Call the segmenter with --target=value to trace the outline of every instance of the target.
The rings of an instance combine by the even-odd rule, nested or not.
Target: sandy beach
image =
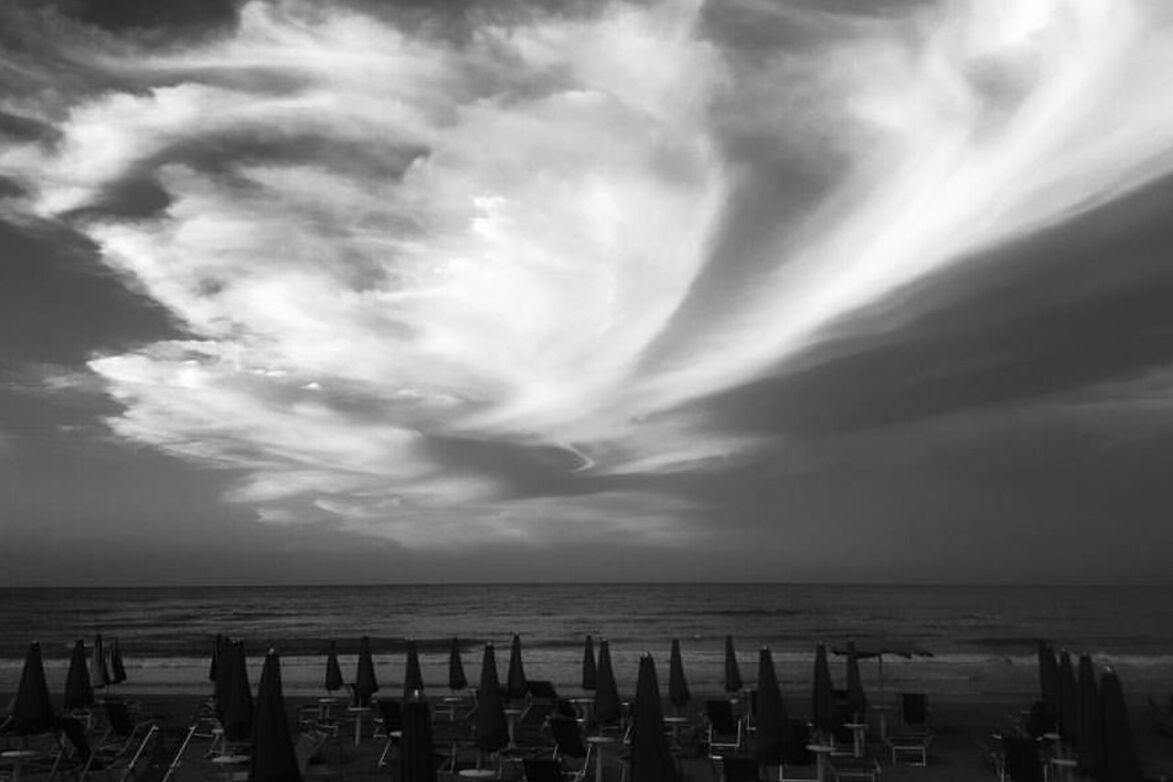
[[[878,712],[873,711],[865,755],[880,762],[880,778],[892,782],[923,782],[940,780],[987,782],[998,778],[985,749],[995,744],[991,734],[1009,727],[1014,716],[1029,706],[1030,695],[1020,697],[952,698],[943,695],[930,701],[933,738],[926,768],[892,763],[887,747],[878,740]],[[155,692],[127,686],[121,696],[139,702],[143,713],[160,721],[162,739],[154,745],[139,779],[143,782],[158,782],[164,778],[205,696]],[[338,780],[396,779],[391,767],[377,765],[385,740],[371,737],[372,725],[368,723],[357,746],[348,724],[339,740],[330,742],[322,749],[321,764]],[[719,772],[702,745],[704,698],[720,696],[716,693],[694,693],[694,699],[681,713],[692,718],[679,736],[682,782],[720,782]],[[1173,741],[1152,730],[1145,703],[1130,702],[1130,717],[1137,749],[1147,779],[1157,779],[1173,777]],[[197,738],[189,744],[173,777],[176,782],[201,782],[226,778],[223,768],[211,761],[211,741]],[[807,693],[786,692],[786,698],[792,717],[802,718],[809,707]],[[817,779],[817,766],[786,766],[786,779]],[[317,697],[295,696],[285,698],[292,725],[295,721],[300,706],[317,703]],[[605,753],[603,779],[610,782],[620,781],[620,760]],[[519,764],[505,763],[501,770],[503,779],[521,779]],[[475,761],[473,753],[461,752],[457,769],[471,767]],[[441,773],[440,780],[455,780],[461,777],[447,770]],[[777,779],[777,769],[770,769],[770,779]],[[432,692],[433,703],[441,696]],[[389,686],[387,692],[398,693]]]

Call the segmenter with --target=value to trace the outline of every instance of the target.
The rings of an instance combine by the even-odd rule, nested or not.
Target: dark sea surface
[[[1034,639],[1045,638],[1057,648],[1091,654],[1097,663],[1114,665],[1129,684],[1155,694],[1173,692],[1173,587],[991,587],[751,584],[645,584],[493,585],[0,589],[0,691],[13,691],[29,641],[41,642],[52,684],[63,681],[69,646],[78,638],[119,637],[131,677],[125,687],[203,692],[212,639],[217,632],[243,638],[255,667],[267,647],[282,653],[287,689],[304,692],[319,691],[327,641],[336,638],[345,676],[351,679],[359,636],[371,636],[381,683],[393,689],[402,679],[404,639],[414,638],[421,649],[425,682],[440,689],[446,681],[447,649],[453,635],[460,639],[469,680],[476,680],[484,642],[494,642],[503,671],[512,633],[521,634],[527,675],[552,680],[562,689],[577,690],[584,634],[609,640],[621,688],[633,686],[639,655],[647,650],[665,667],[672,638],[680,639],[690,683],[697,690],[718,690],[721,683],[724,635],[734,636],[744,678],[754,681],[758,648],[771,647],[784,689],[802,689],[808,681],[816,642],[839,646],[849,638],[918,644],[933,652],[932,658],[884,658],[884,685],[963,695],[1029,692],[1036,684]],[[865,665],[865,678],[878,687],[879,666]],[[832,658],[836,677],[841,675],[839,658]]]

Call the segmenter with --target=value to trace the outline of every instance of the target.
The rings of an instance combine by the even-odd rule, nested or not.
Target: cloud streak
[[[881,18],[735,4],[724,10],[694,2],[614,4],[586,13],[537,13],[471,25],[467,36],[445,38],[355,10],[258,1],[243,5],[236,29],[189,44],[140,48],[117,35],[70,54],[74,65],[100,74],[53,95],[26,94],[0,104],[12,121],[51,129],[51,141],[15,137],[0,153],[0,173],[21,187],[4,205],[8,218],[64,221],[97,243],[103,262],[171,314],[187,336],[95,356],[88,364],[123,410],[108,423],[122,438],[243,474],[230,499],[253,505],[268,523],[331,521],[421,547],[502,539],[590,540],[611,523],[650,542],[697,535],[702,507],[636,478],[727,469],[765,444],[766,435],[727,428],[697,403],[751,382],[794,371],[830,333],[852,333],[854,313],[1002,243],[1071,218],[1173,169],[1173,134],[1163,82],[1173,48],[1158,5],[1042,0],[913,8]],[[745,41],[753,27],[791,31],[776,41]],[[54,33],[63,50],[82,42],[64,22]],[[480,444],[477,459],[454,457],[462,442]],[[522,474],[548,474],[546,490]],[[749,23],[724,27],[722,13]]]

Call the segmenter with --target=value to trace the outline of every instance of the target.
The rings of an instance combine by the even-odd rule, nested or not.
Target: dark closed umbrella
[[[1141,782],[1142,772],[1136,751],[1120,680],[1114,671],[1108,669],[1103,672],[1100,682],[1100,693],[1104,742],[1104,781],[1109,782]]]
[[[866,712],[868,704],[863,688],[859,664],[854,641],[849,641],[847,645],[846,666],[846,677],[847,699],[853,715],[858,720]]]
[[[110,656],[110,672],[111,674],[110,683],[115,684],[121,683],[127,680],[127,675],[118,637],[114,638]]]
[[[586,691],[592,691],[596,689],[597,675],[597,668],[596,664],[593,640],[591,635],[585,635],[584,652],[582,668],[581,684],[581,688]]]
[[[506,691],[508,698],[512,700],[521,699],[526,696],[528,689],[527,682],[523,667],[521,641],[519,635],[514,634],[512,639]]]
[[[326,666],[324,685],[327,692],[334,692],[342,689],[345,683],[337,655],[336,642],[332,639],[329,644]]]
[[[757,694],[756,730],[753,748],[754,757],[763,765],[781,764],[789,729],[789,722],[777,679],[771,653],[768,648],[763,647],[759,654]]]
[[[1061,705],[1061,697],[1058,665],[1052,648],[1045,641],[1039,640],[1037,644],[1037,654],[1039,666],[1040,688],[1041,699],[1049,709],[1051,718],[1057,719],[1060,713]]]
[[[1060,691],[1060,710],[1058,715],[1059,731],[1064,740],[1073,746],[1079,746],[1079,695],[1077,681],[1069,652],[1065,650],[1060,653],[1058,664]]]
[[[379,689],[375,674],[369,636],[362,636],[360,641],[357,664],[356,677],[354,685],[355,705],[362,707],[369,706],[371,697]]]
[[[209,666],[208,679],[214,683],[218,682],[220,678],[220,669],[219,665],[221,653],[223,649],[225,641],[223,635],[217,634],[215,638]]]
[[[725,640],[724,675],[724,688],[727,693],[734,693],[740,691],[743,687],[743,682],[740,673],[738,663],[736,657],[732,635],[726,635]]]
[[[494,646],[490,643],[485,645],[475,716],[476,745],[482,752],[491,753],[507,745],[509,741],[508,726],[502,701],[500,684],[495,659]]]
[[[283,694],[279,658],[275,651],[269,650],[264,662],[259,685],[251,732],[252,746],[250,757],[248,778],[249,782],[300,782],[300,772],[292,740]]]
[[[94,704],[94,695],[86,665],[86,654],[84,640],[78,639],[73,647],[66,679],[63,706],[64,710],[83,709]]]
[[[10,730],[17,734],[28,735],[47,732],[56,726],[57,720],[52,704],[45,677],[41,651],[39,643],[32,642],[27,652],[15,700],[12,707]]]
[[[683,667],[681,651],[679,641],[674,639],[671,646],[669,680],[669,701],[678,709],[684,708],[691,699],[691,695],[687,683]]]
[[[455,692],[466,688],[468,684],[461,657],[460,646],[458,638],[452,637],[449,656],[448,677],[448,684],[450,689]]]
[[[437,782],[437,772],[433,748],[433,732],[429,705],[424,701],[413,700],[403,703],[403,721],[399,755],[399,773],[397,780],[404,782]]]
[[[96,634],[92,655],[92,669],[90,677],[92,688],[103,688],[112,682],[107,666],[105,652],[101,634]]]
[[[642,782],[673,782],[676,778],[676,767],[665,732],[660,693],[653,658],[646,653],[640,659],[633,713],[633,721],[629,759],[630,779]]]
[[[243,742],[251,735],[253,712],[253,702],[248,678],[245,648],[243,642],[237,641],[226,645],[221,653],[220,664],[224,668],[223,675],[225,677],[224,698],[220,719],[226,740],[233,742]]]
[[[608,640],[602,639],[599,645],[597,675],[594,702],[594,714],[597,721],[600,725],[609,725],[619,722],[621,715],[621,704],[612,667]]]
[[[1079,769],[1081,774],[1098,779],[1102,778],[1104,765],[1103,727],[1099,691],[1092,662],[1089,655],[1084,654],[1080,656],[1079,667],[1080,711],[1080,724]]]
[[[403,697],[405,701],[417,697],[423,693],[424,687],[420,665],[417,645],[414,640],[408,640],[406,644],[406,660]]]
[[[836,727],[836,719],[833,688],[825,644],[817,644],[812,693],[812,721],[819,732],[832,732]]]

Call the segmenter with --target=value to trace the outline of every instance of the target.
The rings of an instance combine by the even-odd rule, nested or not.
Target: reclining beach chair
[[[580,724],[576,719],[556,714],[551,716],[548,723],[554,744],[552,759],[560,762],[564,759],[571,759],[582,762],[577,769],[572,770],[574,780],[578,781],[584,779],[590,762],[595,756],[584,742]]]
[[[719,782],[762,782],[764,778],[761,765],[755,757],[729,754],[721,756],[715,755],[709,757],[716,771]]]
[[[734,715],[732,702],[722,699],[706,699],[706,742],[709,754],[720,756],[729,753],[737,753],[742,747],[744,742],[742,721]]]
[[[927,766],[929,749],[933,738],[929,728],[927,697],[924,693],[903,693],[900,698],[899,717],[899,732],[888,737],[886,742],[891,752],[891,760],[894,765],[903,759],[915,766]]]
[[[403,722],[401,705],[399,701],[391,699],[380,699],[378,703],[379,715],[376,720],[375,738],[385,738],[385,743],[376,764],[377,769],[387,765],[389,757],[402,736]]]
[[[1045,777],[1037,741],[1029,737],[1006,736],[1002,738],[1004,768],[1006,776],[1013,782],[1044,782]]]
[[[523,782],[565,782],[564,773],[561,762],[555,759],[545,758],[524,758],[523,763]]]

